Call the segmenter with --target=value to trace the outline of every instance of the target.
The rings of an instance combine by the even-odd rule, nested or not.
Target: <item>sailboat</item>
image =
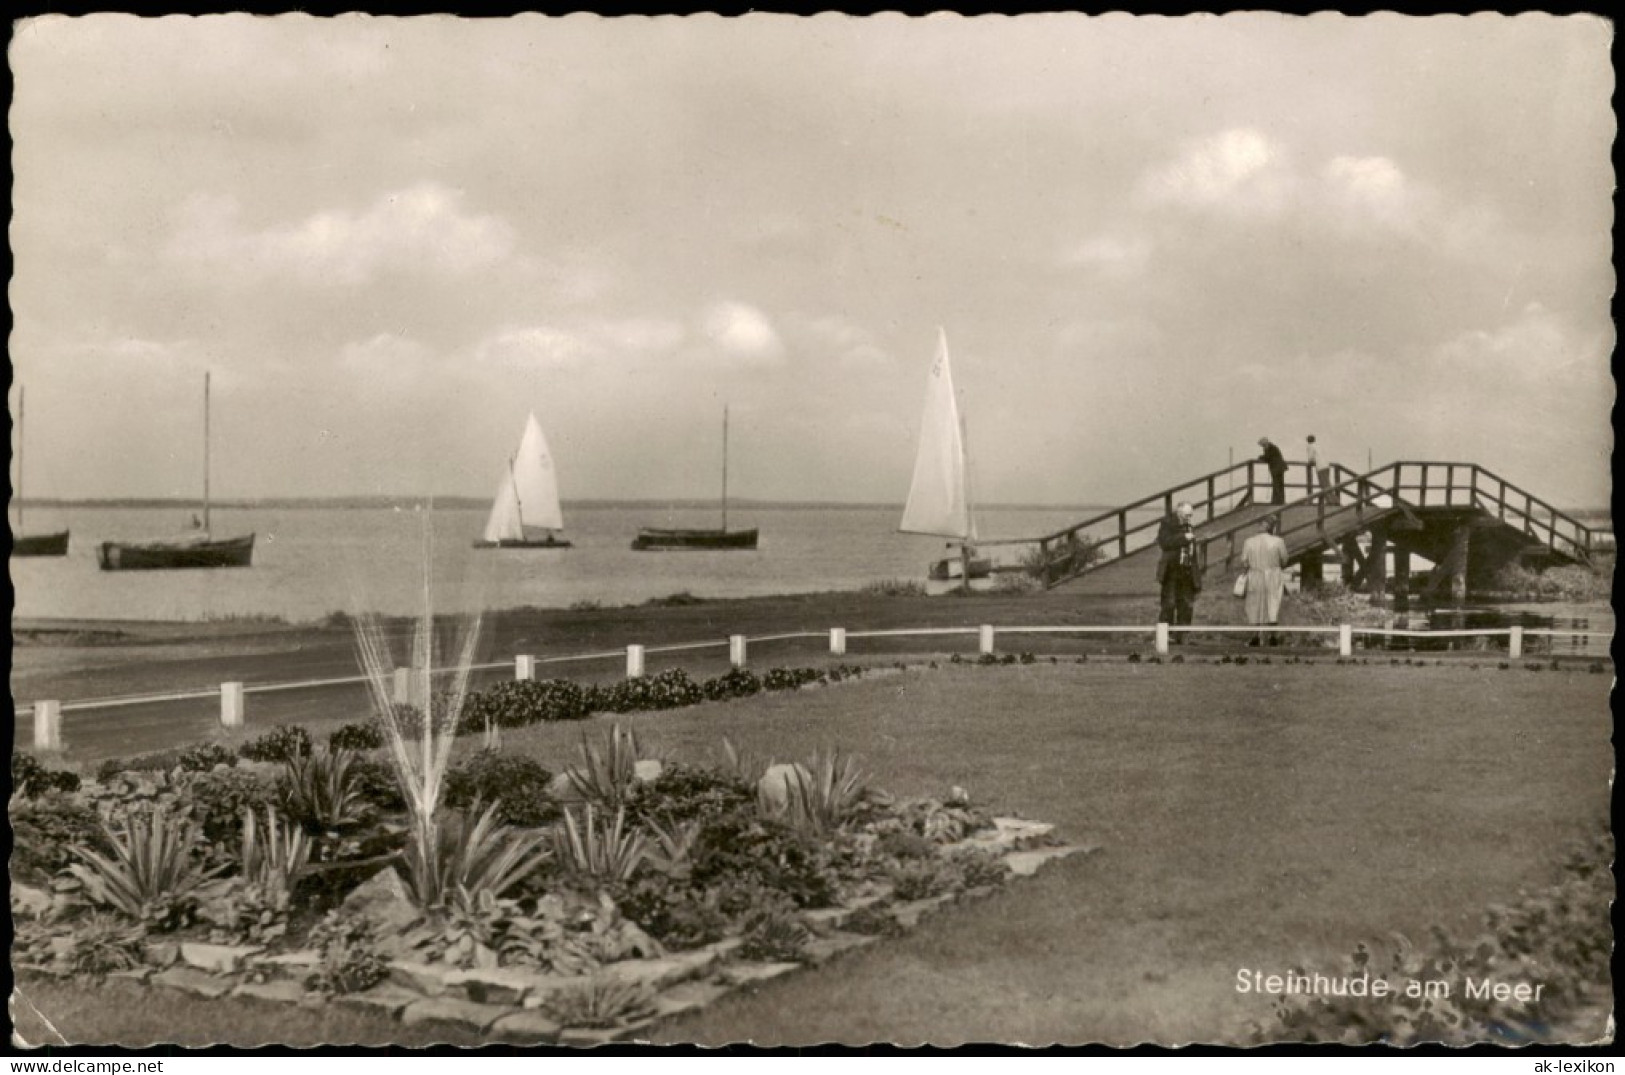
[[[928,566],[928,578],[938,581],[958,578],[964,585],[971,579],[988,577],[992,570],[992,561],[972,556],[977,534],[969,497],[965,435],[954,388],[945,331],[939,329],[939,342],[928,380],[918,452],[910,490],[899,531],[948,538],[960,546],[960,555],[937,561]]]
[[[203,532],[197,536],[174,540],[139,543],[103,542],[97,548],[98,562],[102,570],[150,570],[196,568],[251,567],[255,534],[226,539],[214,539],[210,529],[210,375],[206,371],[204,379],[204,457],[202,519],[194,522]]]
[[[500,482],[481,540],[474,542],[475,548],[570,548],[572,543],[557,536],[563,525],[556,475],[551,454],[536,418],[533,412],[528,418],[517,450]]]
[[[24,389],[18,386],[18,440],[17,455],[18,471],[16,496],[18,525],[12,541],[12,557],[27,557],[65,556],[68,550],[70,532],[66,530],[54,533],[31,535],[23,534],[23,452],[24,430]]]
[[[640,528],[630,547],[638,551],[675,550],[755,550],[758,543],[758,530],[754,528],[729,531],[727,523],[728,410],[725,406],[723,417],[721,529],[676,529]]]

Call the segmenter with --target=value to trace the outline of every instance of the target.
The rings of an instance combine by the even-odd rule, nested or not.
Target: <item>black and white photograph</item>
[[[570,1050],[703,1046],[1612,1046],[1613,429],[1614,24],[1598,15],[1252,13],[1164,18],[1122,14],[390,17],[34,15],[11,25],[10,454],[12,1049],[379,1046]]]

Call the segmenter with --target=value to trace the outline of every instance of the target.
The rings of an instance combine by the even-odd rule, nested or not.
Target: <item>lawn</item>
[[[1498,671],[1492,666],[1337,666],[1323,659],[1312,666],[1106,663],[918,669],[823,688],[620,719],[669,758],[700,762],[716,756],[724,733],[745,749],[787,760],[832,745],[860,753],[874,783],[901,794],[940,793],[957,783],[997,809],[1058,823],[1067,838],[1101,845],[1100,853],[1059,863],[983,902],[953,907],[906,936],[722,1002],[659,1029],[661,1042],[865,1043],[1240,1041],[1250,1020],[1269,1020],[1269,1002],[1234,992],[1237,969],[1340,963],[1359,939],[1400,931],[1420,938],[1431,924],[1470,935],[1488,905],[1550,880],[1565,847],[1606,822],[1611,761],[1608,678],[1577,671]],[[32,982],[31,998],[71,1041],[175,1041],[174,1021],[140,1008],[115,1016],[67,986]],[[312,1028],[296,1040],[371,1040],[375,1028],[341,1022],[241,1025],[240,1005],[187,1001],[188,1023],[203,1041],[264,1041],[262,1026]],[[505,744],[557,768],[571,760],[583,732],[602,734],[606,717],[581,725],[536,726],[505,734]],[[1599,1038],[1602,1025],[1575,1029],[1577,1040]]]

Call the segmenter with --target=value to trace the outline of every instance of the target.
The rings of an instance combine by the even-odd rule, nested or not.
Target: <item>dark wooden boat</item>
[[[101,570],[148,570],[243,567],[251,566],[255,534],[225,539],[213,539],[210,529],[210,376],[206,371],[204,380],[203,423],[204,449],[202,520],[193,522],[202,529],[198,535],[179,539],[144,542],[103,542],[97,548],[97,558]]]
[[[98,564],[104,570],[148,570],[202,568],[251,567],[255,534],[220,540],[205,538],[167,542],[130,543],[104,542],[97,547]]]
[[[574,547],[571,541],[558,539],[550,535],[541,539],[500,539],[493,541],[475,541],[473,547],[483,549],[565,549]]]
[[[755,550],[758,544],[758,532],[757,528],[729,530],[727,524],[728,498],[727,476],[728,430],[728,411],[725,406],[723,418],[722,463],[721,528],[640,528],[630,546],[633,551],[703,551]]]
[[[68,549],[70,532],[29,535],[23,534],[24,499],[23,485],[24,473],[23,463],[25,407],[24,386],[18,385],[17,437],[17,482],[16,497],[18,524],[13,536],[11,556],[16,557],[44,557],[66,556]]]
[[[673,529],[641,528],[631,543],[632,550],[722,550],[757,549],[759,531],[755,528],[736,530],[714,529]]]
[[[12,557],[20,557],[66,556],[68,550],[70,531],[63,531],[59,533],[30,535],[18,535],[13,537]]]

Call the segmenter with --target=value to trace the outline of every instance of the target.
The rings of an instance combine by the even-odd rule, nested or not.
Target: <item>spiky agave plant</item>
[[[835,830],[851,811],[864,791],[864,777],[854,757],[832,749],[827,752],[816,752],[807,767],[797,766],[791,767],[787,801],[788,820],[802,830],[815,833],[827,833]]]
[[[437,891],[434,879],[442,877],[440,826],[443,787],[468,688],[480,627],[479,614],[462,621],[461,637],[452,644],[455,655],[446,686],[438,695],[432,687],[437,661],[446,657],[436,640],[433,599],[432,536],[429,513],[425,511],[423,526],[423,604],[412,639],[407,702],[423,716],[415,729],[405,725],[393,694],[395,666],[387,637],[376,616],[367,613],[355,621],[358,652],[376,712],[384,732],[388,756],[407,806],[411,853],[406,858],[412,869],[423,871],[417,891]]]

